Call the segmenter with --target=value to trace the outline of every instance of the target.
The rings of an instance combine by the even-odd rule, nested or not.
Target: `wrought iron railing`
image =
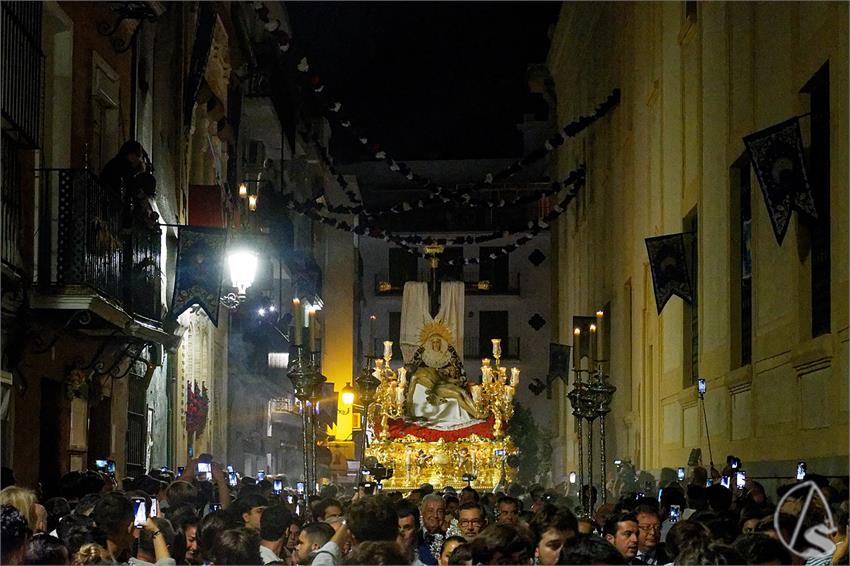
[[[160,273],[161,257],[161,228],[134,223],[129,212],[130,205],[121,193],[103,186],[92,172],[86,170],[54,169],[40,171],[48,201],[56,206],[54,221],[48,230],[41,230],[41,250],[52,250],[48,277],[41,279],[52,285],[65,286],[86,286],[120,303],[128,312],[156,321],[161,317]],[[51,241],[53,231],[56,235],[55,241]]]
[[[40,147],[42,131],[42,116],[44,81],[44,55],[41,50],[41,27],[43,4],[39,2],[3,1],[0,6],[0,59],[4,73],[2,84],[2,115],[4,120],[3,131],[30,149]]]
[[[467,294],[474,294],[492,295],[507,294],[514,295],[520,293],[521,274],[516,272],[497,274],[491,279],[481,279],[478,274],[464,272],[463,277]],[[387,272],[379,272],[374,275],[374,289],[375,295],[388,296],[402,294],[404,285],[398,277],[391,278]],[[422,269],[418,273],[415,280],[411,274],[410,280],[429,281],[431,277],[430,271]]]
[[[2,263],[18,270],[23,270],[23,264],[20,250],[22,223],[22,183],[21,169],[16,155],[14,142],[4,134],[2,141],[2,180],[0,180],[0,213],[2,217],[0,221],[0,249],[2,249]]]
[[[472,358],[477,359],[488,358],[492,358],[492,345],[491,338],[497,338],[498,336],[492,336],[483,337],[466,335],[464,338],[464,358]],[[502,359],[521,359],[521,342],[520,337],[501,337],[502,355]]]

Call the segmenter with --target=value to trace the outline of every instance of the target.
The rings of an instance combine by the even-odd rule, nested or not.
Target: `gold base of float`
[[[409,435],[401,439],[375,440],[366,450],[366,458],[373,456],[383,465],[394,470],[393,477],[382,482],[384,490],[413,490],[428,482],[438,490],[448,485],[460,490],[468,484],[462,479],[465,474],[473,474],[477,478],[470,483],[476,490],[491,490],[501,482],[508,483],[514,479],[515,470],[506,464],[506,458],[519,452],[509,437],[489,439],[474,435],[454,441],[428,441]]]

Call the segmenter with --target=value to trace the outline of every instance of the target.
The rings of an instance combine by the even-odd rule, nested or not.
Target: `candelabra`
[[[379,384],[375,391],[374,403],[380,407],[381,424],[380,431],[380,438],[384,440],[389,439],[388,426],[389,418],[398,418],[403,415],[406,396],[405,392],[407,384],[405,367],[394,370],[390,367],[393,341],[384,341],[384,357],[375,359],[375,369],[373,373],[374,378],[378,380]]]
[[[295,326],[290,334],[295,339],[291,345],[287,375],[293,384],[296,398],[302,403],[302,432],[305,488],[307,494],[312,493],[317,479],[316,460],[316,418],[314,411],[321,394],[321,389],[327,378],[320,372],[319,353],[316,349],[315,330],[315,321],[311,320],[309,347],[303,343],[303,311],[299,299],[294,299],[293,304]]]
[[[501,345],[501,339],[492,339],[494,364],[487,358],[482,359],[482,381],[480,385],[473,385],[471,391],[474,403],[481,406],[485,413],[492,412],[494,416],[494,437],[501,438],[504,434],[504,425],[513,415],[513,400],[519,380],[520,369],[516,368],[511,368],[510,378],[508,378],[507,369],[499,365],[502,352]]]
[[[602,503],[607,502],[606,481],[606,440],[605,417],[610,411],[610,407],[616,387],[607,382],[608,376],[605,372],[601,341],[597,340],[602,324],[603,313],[599,310],[596,314],[596,324],[590,324],[587,329],[590,336],[590,344],[587,369],[581,368],[581,346],[582,328],[576,327],[574,331],[573,360],[573,372],[575,376],[572,390],[567,395],[573,410],[573,415],[577,419],[579,444],[578,449],[581,503],[586,513],[592,512],[592,499],[594,448],[594,422],[599,418],[600,430],[600,469],[602,476]],[[584,450],[585,440],[583,433],[585,419],[587,422],[587,443],[588,453],[587,464],[588,490],[584,490],[585,466]]]

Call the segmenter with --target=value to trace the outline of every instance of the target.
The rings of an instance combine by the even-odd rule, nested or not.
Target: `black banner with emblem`
[[[193,305],[197,304],[207,313],[213,324],[217,326],[227,239],[227,230],[219,228],[180,226],[175,285],[171,308],[171,316],[175,318]]]
[[[677,295],[690,305],[693,301],[693,290],[687,260],[684,233],[677,233],[644,239],[647,248],[652,276],[658,314],[660,314],[667,302],[673,295]]]

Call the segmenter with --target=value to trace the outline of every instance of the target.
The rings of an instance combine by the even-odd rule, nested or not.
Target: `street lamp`
[[[253,284],[255,278],[258,265],[258,257],[256,253],[243,248],[231,251],[228,256],[228,263],[232,284],[237,289],[239,297],[244,297],[248,288]]]
[[[348,383],[342,390],[342,394],[341,398],[344,406],[349,407],[353,405],[355,398],[355,392],[350,383]]]

